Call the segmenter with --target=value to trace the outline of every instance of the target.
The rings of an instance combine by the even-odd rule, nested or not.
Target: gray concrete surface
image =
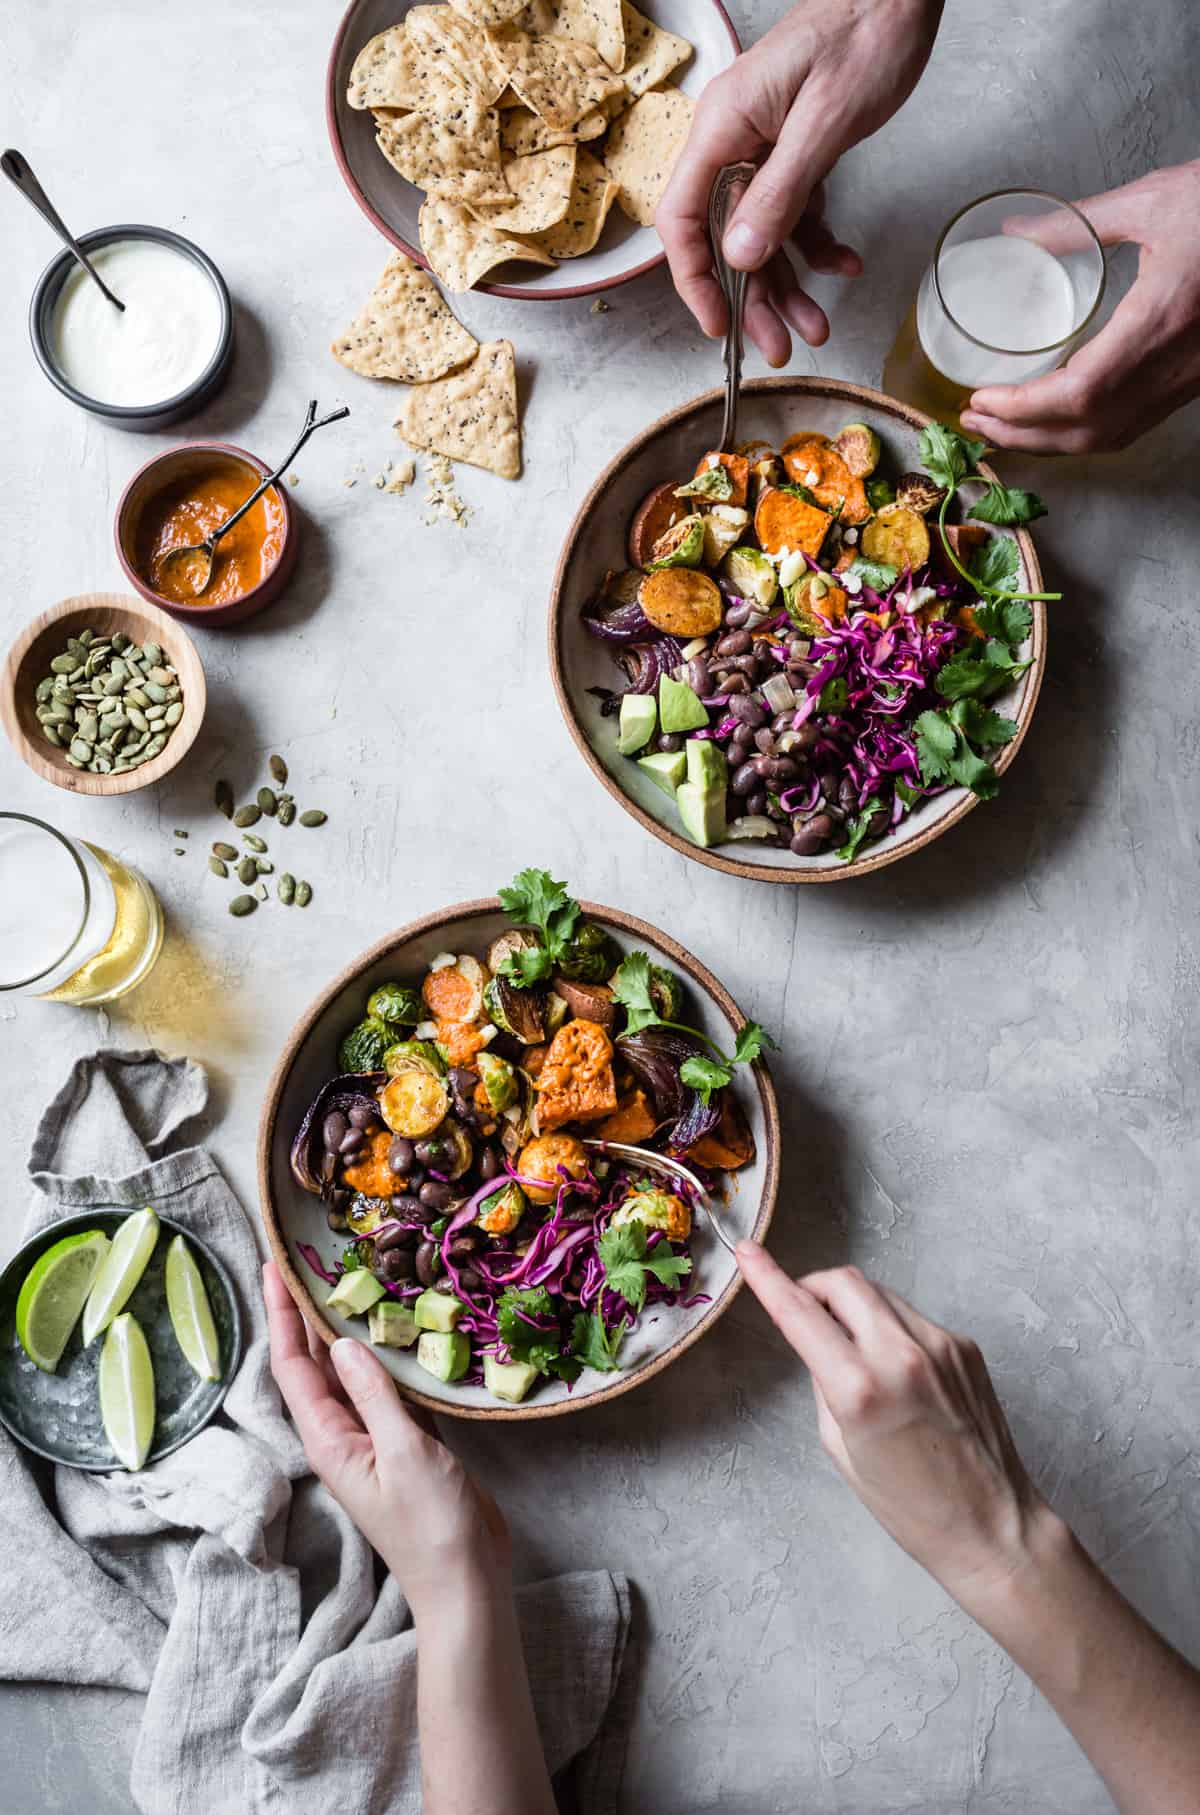
[[[1036,1476],[1138,1605],[1184,1648],[1200,1654],[1200,1474],[1194,1202],[1197,1157],[1196,596],[1195,412],[1118,458],[1039,469],[1053,512],[1038,534],[1049,576],[1063,585],[1037,721],[1001,797],[928,853],[857,886],[801,892],[739,887],[647,841],[586,774],[561,726],[544,671],[544,600],[560,537],[589,478],[646,418],[713,382],[717,362],[654,273],[593,317],[586,301],[528,307],[468,298],[468,324],[515,338],[526,392],[527,476],[518,489],[464,470],[471,527],[420,528],[421,504],[341,481],[393,452],[388,395],[356,389],[348,432],[321,436],[303,457],[304,563],[286,601],[245,631],[202,635],[211,706],[195,755],[160,793],[88,805],[51,791],[0,750],[3,799],[108,845],[146,869],[164,899],[171,937],[155,977],[111,1015],[28,1002],[0,1008],[9,1245],[16,1240],[34,1112],[78,1056],[106,1040],[193,1053],[213,1078],[210,1143],[250,1209],[260,1089],[294,1015],[342,962],[385,929],[446,901],[489,891],[529,859],[668,927],[720,971],[747,1009],[779,1030],[787,1161],[774,1247],[794,1270],[849,1257],[981,1341]],[[455,1442],[509,1508],[528,1573],[603,1563],[627,1570],[640,1587],[643,1667],[625,1804],[629,1811],[1098,1815],[1109,1799],[1033,1688],[851,1500],[822,1458],[805,1380],[752,1303],[744,1300],[685,1363],[631,1399],[551,1430],[455,1433]],[[344,390],[325,345],[377,273],[385,250],[342,189],[324,136],[321,77],[338,7],[306,1],[265,18],[225,0],[190,9],[134,0],[81,10],[4,3],[5,138],[26,150],[73,223],[145,218],[194,234],[223,265],[241,309],[235,381],[192,430],[225,435],[269,456],[286,446],[307,397]],[[958,0],[917,96],[832,182],[836,216],[870,273],[833,294],[834,339],[798,365],[872,382],[940,222],[965,197],[1013,181],[1087,194],[1194,151],[1200,15],[1179,0],[1130,13],[1124,0],[1055,0],[1023,10]],[[31,212],[4,195],[0,322],[2,637],[49,601],[119,581],[110,518],[124,480],[151,448],[75,413],[42,381],[25,342],[25,299],[51,248]],[[133,1698],[0,1691],[1,1804],[12,1815],[124,1811]],[[271,748],[288,753],[300,791],[332,815],[307,864],[318,893],[307,914],[235,924],[203,865],[214,775],[249,786]],[[782,10],[765,2],[732,9],[747,40]],[[187,857],[172,856],[174,826],[191,828]]]

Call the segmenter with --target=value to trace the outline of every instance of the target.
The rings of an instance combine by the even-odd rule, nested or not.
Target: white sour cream
[[[66,380],[86,396],[104,404],[129,407],[161,404],[180,393],[201,376],[216,351],[222,326],[219,294],[204,270],[194,260],[170,245],[151,240],[127,239],[88,252],[93,264],[113,293],[126,305],[123,312],[115,308],[77,264],[62,286],[54,308],[49,334],[51,355]]]

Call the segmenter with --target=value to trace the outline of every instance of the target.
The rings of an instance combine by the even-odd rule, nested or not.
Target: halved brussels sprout
[[[845,426],[833,440],[831,444],[854,477],[864,479],[874,472],[882,452],[880,437],[863,423],[852,423]]]
[[[399,1075],[403,1070],[419,1069],[435,1077],[444,1076],[447,1068],[437,1045],[431,1041],[407,1040],[392,1044],[383,1055],[382,1068],[392,1077]]]
[[[928,475],[922,472],[909,472],[902,475],[898,483],[895,498],[896,502],[921,516],[925,516],[939,508],[945,495],[945,488],[940,486]]]
[[[873,510],[877,511],[896,501],[895,489],[888,479],[876,476],[865,480],[865,489],[868,502]]]
[[[393,1041],[393,1030],[378,1017],[368,1016],[346,1034],[340,1044],[338,1055],[338,1069],[341,1073],[370,1072],[382,1069],[384,1054]]]
[[[790,618],[804,632],[817,636],[825,634],[829,622],[837,622],[846,615],[847,593],[824,574],[809,572],[801,575],[792,585],[784,588],[784,602]]]
[[[416,1025],[425,1017],[418,991],[401,984],[390,982],[378,986],[369,997],[367,1005],[367,1015],[398,1026]]]
[[[484,1050],[476,1055],[475,1064],[493,1113],[500,1113],[517,1099],[518,1091],[517,1077],[513,1066],[499,1056]]]
[[[763,552],[748,546],[731,549],[724,562],[725,575],[741,596],[752,601],[762,609],[769,609],[778,595],[779,584],[775,568]]]
[[[710,567],[717,566],[724,557],[736,544],[749,523],[749,514],[747,510],[738,506],[717,504],[704,517],[704,541],[703,564]]]
[[[514,1181],[510,1180],[499,1188],[495,1194],[485,1199],[480,1207],[477,1217],[478,1226],[491,1236],[503,1236],[511,1233],[517,1226],[527,1207],[527,1200],[522,1188]]]
[[[544,1012],[544,1026],[547,1039],[551,1039],[565,1023],[570,1013],[569,1003],[559,994],[552,990],[546,994]]]
[[[444,1150],[444,1159],[435,1169],[452,1181],[462,1177],[470,1168],[473,1158],[473,1145],[465,1130],[456,1120],[448,1117],[438,1130],[437,1139]]]
[[[605,929],[595,922],[585,920],[579,922],[565,952],[559,959],[557,968],[566,978],[586,982],[605,982],[616,968],[619,961],[619,953]]]
[[[733,481],[727,469],[718,463],[704,469],[685,484],[675,489],[675,497],[688,497],[695,496],[720,503],[726,503],[732,499],[734,490]]]
[[[678,1195],[655,1188],[648,1188],[632,1194],[622,1202],[613,1215],[612,1226],[619,1227],[638,1221],[647,1229],[661,1230],[671,1242],[684,1242],[691,1233],[691,1209]]]
[[[539,937],[532,928],[514,927],[503,933],[492,942],[486,954],[488,968],[493,976],[499,973],[506,960],[516,951],[534,949],[540,944]],[[635,573],[634,578],[640,587],[642,576]],[[636,599],[636,586],[633,593]]]
[[[539,1044],[544,1038],[543,999],[539,991],[526,989],[517,990],[502,976],[494,976],[484,990],[484,1009],[489,1019],[501,1030],[512,1035],[526,1045]]]
[[[652,557],[646,567],[649,572],[676,567],[694,567],[699,564],[704,548],[704,524],[702,515],[694,514],[686,517],[669,529],[653,546]]]
[[[664,967],[651,964],[649,975],[649,992],[653,1006],[664,1021],[678,1021],[682,1013],[684,996],[682,982],[673,972]]]

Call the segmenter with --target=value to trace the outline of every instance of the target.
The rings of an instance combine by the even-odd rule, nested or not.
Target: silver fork
[[[638,1146],[617,1142],[586,1138],[583,1142],[584,1147],[600,1154],[634,1161],[645,1170],[687,1183],[695,1193],[715,1234],[731,1255],[736,1247],[722,1228],[709,1195],[693,1172],[677,1160]]]
[[[729,266],[722,250],[725,230],[742,193],[757,171],[752,163],[742,162],[723,167],[718,173],[709,197],[708,224],[715,270],[727,303],[729,317],[724,349],[725,379],[725,400],[720,452],[731,452],[735,446],[738,404],[743,355],[743,319],[747,273]]]

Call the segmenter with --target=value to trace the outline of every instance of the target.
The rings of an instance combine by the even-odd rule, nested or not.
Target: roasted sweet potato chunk
[[[627,541],[629,561],[632,567],[644,568],[652,557],[653,547],[673,526],[689,513],[689,500],[676,498],[676,482],[669,481],[655,487],[643,500],[631,520]]]
[[[656,1117],[641,1086],[622,1095],[615,1112],[600,1122],[595,1131],[597,1138],[635,1145],[642,1144],[652,1136],[657,1126]]]
[[[727,1170],[734,1170],[752,1161],[755,1155],[755,1143],[747,1119],[735,1099],[727,1090],[719,1124],[710,1134],[703,1136],[688,1149],[686,1158],[693,1159],[702,1166]]]
[[[746,501],[749,480],[750,462],[743,454],[711,452],[704,455],[698,464],[694,476],[698,477],[716,462],[727,470],[733,490],[730,497],[722,502],[741,507]]]
[[[853,474],[840,455],[832,446],[811,441],[802,443],[784,453],[784,464],[790,479],[806,487],[829,511],[840,511],[841,521],[856,525],[865,522],[871,514],[862,479]]]
[[[646,616],[656,628],[688,640],[711,633],[720,626],[723,610],[721,594],[715,582],[705,574],[689,567],[658,569],[645,577],[639,590],[639,601]]]
[[[778,554],[784,550],[804,552],[816,558],[830,526],[830,515],[825,511],[810,504],[785,487],[777,487],[766,492],[760,500],[755,513],[755,531],[762,549],[769,554]]]
[[[537,1082],[539,1131],[545,1133],[574,1121],[592,1121],[613,1113],[618,1106],[613,1070],[613,1045],[606,1030],[595,1022],[576,1018],[561,1028],[551,1042]]]

